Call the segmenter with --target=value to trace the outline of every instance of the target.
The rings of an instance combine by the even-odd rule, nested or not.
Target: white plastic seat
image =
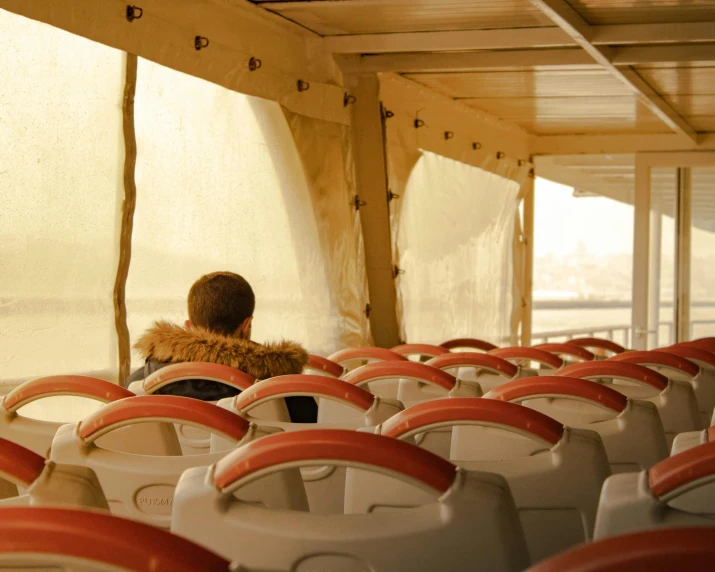
[[[308,358],[308,362],[304,368],[302,373],[306,374],[327,376],[325,377],[340,378],[345,372],[345,368],[339,364],[321,356],[309,354]]]
[[[603,538],[642,530],[688,526],[713,526],[715,515],[715,442],[708,442],[665,459],[647,471],[617,475],[608,478],[603,489],[596,522],[595,538]]]
[[[15,388],[4,397],[0,406],[0,438],[5,438],[47,458],[55,434],[60,427],[66,423],[35,419],[23,416],[17,411],[25,406],[43,399],[61,396],[72,396],[93,399],[101,403],[107,403],[134,396],[131,392],[115,384],[93,377],[73,375],[60,375],[39,378],[26,382]],[[126,428],[102,438],[100,445],[107,448],[143,454],[173,454],[178,444],[173,429],[165,424],[156,423],[143,427],[141,433],[132,428]]]
[[[397,399],[406,407],[427,400],[448,397],[479,397],[483,394],[480,385],[476,382],[457,379],[452,375],[428,364],[406,361],[402,362],[381,362],[369,364],[352,371],[345,375],[343,379],[349,383],[372,390],[376,382],[398,382]],[[326,411],[326,418],[334,419],[332,411],[329,418]],[[445,355],[439,357],[449,357]]]
[[[692,386],[688,382],[672,380],[661,374],[644,366],[607,359],[603,360],[574,364],[561,369],[554,375],[576,377],[607,384],[611,388],[631,398],[650,402],[656,405],[662,421],[669,448],[676,434],[701,428],[701,421],[698,406]],[[619,383],[624,381],[629,385]]]
[[[539,374],[549,375],[564,366],[564,362],[562,358],[555,354],[541,349],[529,347],[517,346],[512,347],[498,348],[487,353],[501,358],[526,368],[533,369]],[[532,368],[532,362],[538,363],[538,368]]]
[[[715,558],[715,528],[689,528],[665,529],[628,534],[582,545],[555,556],[530,568],[527,572],[603,572],[690,571],[694,572],[710,569]]]
[[[507,382],[523,377],[530,377],[537,374],[536,370],[526,369],[512,363],[500,357],[486,353],[472,352],[456,352],[432,358],[426,364],[447,372],[464,381],[478,384],[483,391],[487,391]]]
[[[676,436],[671,447],[671,456],[675,455],[682,452],[702,444],[715,441],[715,426],[712,426],[707,429],[700,431],[682,433]]]
[[[562,358],[566,364],[577,362],[592,361],[596,358],[595,354],[583,347],[576,345],[565,343],[544,343],[533,346],[534,348],[549,352]]]
[[[59,465],[47,460],[42,456],[26,448],[5,439],[0,439],[0,507],[20,506],[62,505],[109,510],[108,504],[96,475],[86,467]]]
[[[66,508],[28,507],[0,509],[0,569],[30,571],[50,570],[57,572],[153,572],[161,571],[182,572],[228,572],[233,569],[225,559],[187,540],[147,525],[101,513]]]
[[[688,346],[693,347],[707,351],[711,353],[715,353],[715,337],[708,337],[681,343],[675,345],[677,346]]]
[[[243,371],[224,365],[205,362],[184,362],[170,365],[159,369],[143,380],[131,383],[128,389],[136,395],[153,395],[160,389],[169,385],[187,380],[199,380],[210,381],[223,384],[240,391],[250,388],[257,380]],[[183,455],[204,454],[210,452],[210,433],[195,426],[177,424],[175,427]],[[280,420],[290,420],[289,414],[285,403],[280,401],[274,401],[254,412],[254,416]],[[208,403],[217,403],[217,401],[209,401]]]
[[[338,363],[346,369],[343,378],[351,371],[368,364],[384,361],[408,361],[407,357],[387,349],[375,347],[360,347],[341,350],[330,355],[329,359]],[[382,397],[393,399],[398,399],[397,395],[399,384],[398,380],[391,379],[372,383],[370,389],[371,392]]]
[[[610,356],[619,354],[628,351],[624,347],[610,340],[596,337],[584,337],[569,340],[565,343],[584,348],[594,353],[597,360],[606,358]]]
[[[537,561],[591,538],[602,484],[611,471],[601,437],[593,431],[567,428],[560,423],[534,410],[515,404],[489,399],[455,398],[431,401],[416,405],[396,415],[375,429],[376,433],[404,440],[421,439],[420,446],[428,443],[432,429],[453,426],[451,451],[447,451],[448,457],[458,466],[471,470],[486,470],[500,474],[507,479],[519,511],[532,561]]]
[[[690,381],[693,388],[701,415],[701,420],[704,426],[708,426],[711,421],[711,416],[714,409],[715,411],[715,354],[693,346],[682,345],[663,348],[654,351],[667,353],[684,358],[695,364],[699,367],[699,371]]]
[[[440,346],[451,351],[462,351],[473,352],[478,351],[487,352],[497,348],[497,346],[484,340],[473,338],[455,338],[443,342]]]
[[[440,346],[428,344],[402,344],[392,348],[390,350],[406,357],[412,361],[424,362],[434,357],[448,353],[449,353],[449,350]]]
[[[593,430],[601,436],[613,473],[646,469],[668,456],[668,448],[661,420],[655,405],[649,402],[630,399],[608,386],[580,379],[557,376],[540,376],[512,381],[487,393],[484,398],[521,403],[560,421],[569,427]]]
[[[286,431],[325,429],[347,429],[356,430],[361,427],[378,425],[403,409],[402,404],[394,400],[382,399],[361,388],[341,380],[311,375],[286,375],[262,381],[235,397],[222,400],[217,404],[263,427],[276,427]],[[311,396],[318,399],[320,409],[332,404],[342,410],[340,418],[328,423],[319,422],[314,424],[267,421],[253,418],[250,414],[255,408],[272,400],[296,395]],[[342,514],[344,510],[345,467],[308,467],[301,471],[311,513],[318,514]],[[217,435],[212,435],[212,451],[224,451],[237,445]]]
[[[497,572],[524,569],[528,563],[528,556],[513,499],[503,476],[460,470],[450,462],[405,442],[372,434],[340,430],[317,430],[271,435],[235,450],[212,467],[192,469],[184,473],[176,489],[172,531],[197,542],[229,558],[239,559],[248,568],[255,567],[262,570],[339,570],[343,572],[408,570],[415,572],[488,570]],[[425,501],[419,506],[364,514],[324,515],[273,510],[238,500],[234,494],[258,476],[296,466],[323,465],[327,463],[348,467],[348,484],[352,470],[376,472],[384,479],[393,479],[398,488],[412,487],[421,491]],[[346,491],[346,502],[352,498]]]
[[[146,456],[108,450],[97,446],[96,439],[117,428],[153,421],[188,424],[209,432],[216,432],[240,444],[261,436],[266,433],[241,417],[212,404],[189,398],[174,396],[137,396],[106,405],[80,423],[63,425],[58,431],[53,442],[50,457],[55,462],[89,467],[96,473],[113,514],[130,517],[161,527],[169,527],[174,487],[183,471],[191,467],[211,464],[223,456],[225,452],[185,456]],[[290,480],[297,493],[287,496],[282,493],[288,487],[274,483],[258,483],[256,487],[243,491],[257,499],[278,506],[296,506],[304,510],[308,508],[299,472],[294,470],[280,477]]]
[[[703,397],[715,398],[715,378],[712,377],[696,363],[686,358],[670,352],[654,351],[630,351],[613,357],[608,360],[635,364],[647,367],[664,375],[670,379],[688,383],[693,389],[700,416],[699,428],[703,428],[708,426],[710,418],[715,402],[705,403]],[[698,351],[695,347],[691,349]]]

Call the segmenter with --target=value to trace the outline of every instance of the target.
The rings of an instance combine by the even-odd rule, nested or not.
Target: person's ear
[[[241,339],[250,339],[252,330],[252,323],[253,317],[251,316],[246,318],[239,328],[240,334]]]
[[[186,320],[185,323],[185,327],[187,328],[191,328],[192,326],[192,324],[190,320]]]

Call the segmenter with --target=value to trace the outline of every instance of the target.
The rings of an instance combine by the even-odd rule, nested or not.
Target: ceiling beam
[[[352,64],[357,66],[361,72],[384,72],[388,71],[407,72],[449,71],[454,72],[494,69],[524,68],[542,66],[558,66],[595,65],[592,58],[580,49],[570,48],[566,49],[491,51],[451,53],[409,54],[394,54],[359,56],[345,56],[345,59],[351,58]]]
[[[473,50],[546,48],[576,46],[574,39],[557,26],[549,27],[495,29],[369,34],[326,36],[323,40],[324,48],[332,53],[349,54],[366,54],[414,52],[467,51]],[[691,23],[670,23],[592,26],[592,43],[598,45],[662,44],[675,43],[715,42],[715,22],[695,22]]]
[[[685,144],[682,135],[670,133],[625,134],[597,135],[543,135],[533,136],[531,150],[534,155],[566,155],[589,154],[614,154],[647,152],[697,150],[715,150],[715,133],[702,134],[699,147],[691,141]]]
[[[667,43],[678,43],[711,42],[715,41],[715,22],[689,22],[685,23],[659,23],[591,26],[592,35],[591,42],[597,45],[603,45]]]
[[[540,27],[536,28],[500,29],[456,31],[421,32],[330,36],[324,37],[324,47],[333,53],[354,54],[414,52],[464,51],[484,49],[510,49],[556,47],[561,46],[574,46],[575,42],[564,31],[557,27]]]
[[[609,61],[614,65],[634,65],[650,63],[715,62],[715,44],[708,44],[672,45],[653,46],[612,48],[612,55]]]
[[[699,134],[685,120],[631,68],[618,68],[611,61],[613,53],[611,48],[597,46],[592,43],[593,29],[565,0],[530,0],[537,7],[558,26],[573,38],[576,43],[598,63],[615,77],[621,81],[658,117],[671,129],[697,143]]]
[[[508,50],[438,53],[406,53],[356,56],[357,55],[340,55],[336,56],[349,63],[352,68],[361,72],[426,72],[430,71],[453,72],[534,67],[551,67],[585,65],[597,65],[593,56],[583,50],[574,48],[557,48],[550,49]],[[640,47],[632,46],[617,48],[600,49],[605,55],[603,60],[611,67],[653,63],[674,63],[715,61],[715,44],[697,44],[685,46],[648,46]]]

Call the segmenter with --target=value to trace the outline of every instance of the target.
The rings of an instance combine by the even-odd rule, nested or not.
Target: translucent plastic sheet
[[[346,341],[363,335],[356,309],[362,286],[354,263],[357,246],[353,239],[335,240],[340,226],[349,238],[355,223],[348,213],[342,152],[345,136],[341,129],[326,123],[316,123],[325,138],[310,128],[310,121],[288,116],[305,153],[299,153],[284,113],[277,103],[240,94],[140,59],[136,98],[137,162],[137,203],[134,226],[132,262],[127,285],[128,322],[133,342],[154,319],[163,318],[182,323],[187,318],[186,299],[191,284],[203,274],[223,269],[241,274],[252,284],[257,300],[252,337],[256,340],[294,339],[315,353],[328,353]],[[353,289],[339,297],[340,270]],[[300,161],[310,153],[316,154],[312,162]]]
[[[98,371],[111,378],[107,370],[116,371],[117,364],[112,295],[116,264],[123,155],[121,107],[124,69],[123,53],[49,26],[0,10],[0,34],[3,38],[0,59],[0,315],[0,384],[15,384],[18,379],[47,374]]]
[[[397,277],[398,295],[401,303],[403,336],[406,341],[439,343],[451,337],[473,336],[499,343],[510,331],[512,293],[512,249],[519,183],[489,172],[428,152],[424,152],[412,170],[401,198],[401,212],[395,229],[399,268],[405,273]],[[391,149],[391,167],[399,149]]]

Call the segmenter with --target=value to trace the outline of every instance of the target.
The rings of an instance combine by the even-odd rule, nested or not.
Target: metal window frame
[[[649,323],[653,321],[654,316],[649,318],[649,289],[651,223],[651,172],[653,168],[671,167],[679,170],[678,197],[676,219],[676,292],[675,341],[686,341],[689,335],[690,268],[690,246],[692,199],[690,188],[690,169],[694,167],[715,166],[715,151],[681,151],[674,152],[637,153],[635,174],[633,270],[632,307],[632,333],[631,346],[635,349],[647,349],[649,328]]]

